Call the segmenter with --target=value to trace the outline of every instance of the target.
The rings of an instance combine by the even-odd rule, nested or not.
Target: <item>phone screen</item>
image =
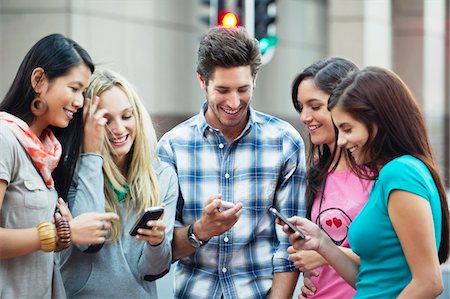
[[[153,220],[158,220],[164,211],[164,207],[153,207],[145,210],[144,214],[139,218],[133,226],[129,233],[132,237],[137,235],[137,230],[140,228],[149,229],[149,228],[146,224],[148,221]]]
[[[301,235],[299,237],[303,239],[305,238],[305,234],[300,230],[293,224],[289,221],[288,221],[286,217],[273,207],[271,207],[270,209],[269,207],[269,212],[273,215],[278,218],[283,222],[288,225],[288,226],[292,232],[292,233],[297,232]]]

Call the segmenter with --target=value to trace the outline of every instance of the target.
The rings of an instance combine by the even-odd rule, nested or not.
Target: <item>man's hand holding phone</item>
[[[211,197],[207,200],[203,209],[202,217],[196,221],[193,229],[198,239],[204,242],[208,241],[212,237],[217,236],[229,230],[238,220],[242,212],[243,203],[235,203],[224,201],[222,201],[222,194],[218,194]]]
[[[229,209],[234,207],[235,205],[234,203],[226,201],[221,200],[220,203],[219,211],[222,212]]]

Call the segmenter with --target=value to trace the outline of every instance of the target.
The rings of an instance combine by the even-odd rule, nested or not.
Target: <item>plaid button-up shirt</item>
[[[175,272],[175,298],[223,298],[227,299],[246,298],[265,298],[272,285],[273,273],[291,271],[296,269],[289,260],[286,249],[289,245],[287,237],[274,222],[274,218],[268,212],[269,207],[274,206],[286,216],[299,215],[304,216],[305,167],[304,144],[298,132],[288,123],[271,116],[250,109],[250,118],[242,134],[228,145],[221,132],[208,125],[204,116],[207,106],[205,102],[199,114],[181,124],[163,136],[158,145],[158,153],[161,159],[173,165],[178,175],[180,191],[177,208],[176,226],[185,226],[193,223],[201,217],[205,201],[213,195],[220,193],[223,200],[243,204],[243,211],[237,223],[228,231],[219,236],[214,237],[204,246],[191,255],[179,260]]]

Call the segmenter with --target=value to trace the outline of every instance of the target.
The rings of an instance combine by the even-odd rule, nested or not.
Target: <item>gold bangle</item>
[[[46,221],[48,222],[44,222],[40,223],[37,227],[39,235],[39,239],[41,244],[41,250],[45,252],[51,252],[55,250],[56,248],[57,237],[55,225],[50,222]]]

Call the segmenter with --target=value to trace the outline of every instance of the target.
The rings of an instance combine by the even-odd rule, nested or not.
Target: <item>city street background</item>
[[[290,88],[293,77],[314,61],[329,56],[341,56],[351,59],[360,67],[375,65],[385,67],[397,72],[412,89],[424,113],[434,153],[447,188],[449,187],[450,152],[449,124],[450,98],[449,60],[450,50],[449,16],[450,10],[449,0],[277,0],[275,34],[278,41],[271,60],[263,66],[259,74],[252,104],[254,108],[287,120],[303,134],[303,129],[298,116],[291,103]],[[44,35],[57,32],[71,37],[88,50],[99,67],[110,68],[124,75],[135,85],[155,123],[159,136],[180,122],[197,113],[204,98],[195,74],[196,52],[200,38],[209,27],[200,19],[209,14],[209,9],[198,0],[0,0],[0,95],[4,95],[9,87],[21,61],[30,47]],[[171,298],[173,271],[158,282],[161,298]],[[442,265],[446,293],[439,298],[450,298],[450,265]],[[224,2],[232,8],[247,1],[230,0]]]

